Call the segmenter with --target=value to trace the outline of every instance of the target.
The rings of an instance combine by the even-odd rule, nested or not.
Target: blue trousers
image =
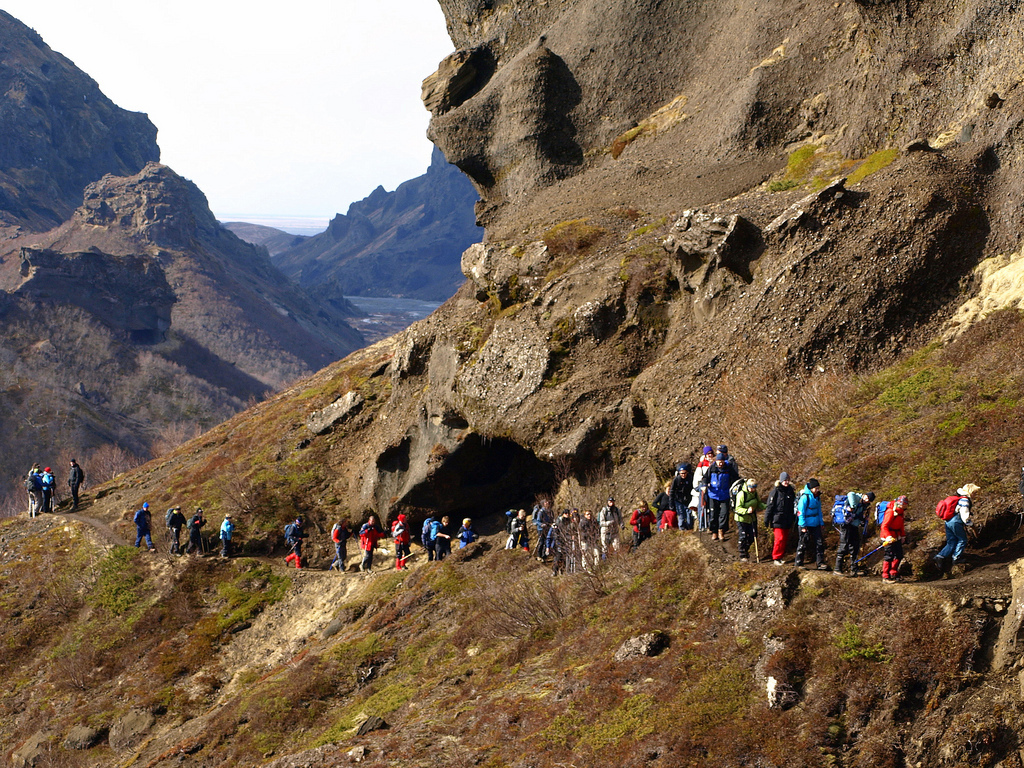
[[[962,519],[959,514],[955,514],[950,520],[945,523],[946,541],[945,545],[936,556],[938,558],[946,558],[951,556],[954,564],[958,562],[962,556],[968,542],[968,537],[966,529]]]

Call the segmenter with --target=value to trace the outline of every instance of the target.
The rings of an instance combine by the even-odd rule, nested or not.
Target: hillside
[[[303,242],[308,238],[303,235],[294,235],[272,227],[244,222],[224,222],[222,226],[232,232],[244,241],[252,244],[266,247],[271,258]]]
[[[407,297],[435,301],[447,300],[464,280],[460,267],[460,255],[466,247],[481,240],[482,232],[476,225],[474,211],[477,195],[468,180],[435,149],[428,170],[424,175],[401,184],[391,193],[380,186],[365,199],[351,204],[348,211],[333,218],[326,231],[272,255],[277,266],[287,275],[312,293],[330,302],[347,295]]]
[[[434,315],[319,372],[88,495],[80,518],[4,522],[3,670],[14,682],[0,701],[0,739],[11,756],[68,765],[253,766],[417,765],[880,766],[1022,766],[1021,612],[1024,535],[1017,484],[1024,454],[1024,299],[1020,239],[1020,9],[997,3],[702,4],[582,0],[541,3],[442,0],[456,50],[423,85],[433,139],[476,184],[487,237],[461,257],[466,282]],[[595,508],[612,493],[624,508],[654,495],[678,461],[694,459],[704,443],[727,442],[743,473],[767,488],[782,469],[799,483],[820,479],[824,498],[854,489],[911,497],[903,584],[881,584],[875,559],[862,579],[739,560],[733,530],[722,544],[700,534],[669,532],[587,571],[557,576],[522,551],[504,551],[503,512],[549,494],[557,507]],[[360,523],[371,511],[390,521],[404,511],[416,530],[428,513],[473,518],[484,539],[442,564],[428,564],[417,546],[409,572],[329,573],[328,530],[338,518]],[[146,499],[159,511],[175,503],[235,515],[242,557],[181,559],[108,546],[133,535],[130,514]],[[945,538],[934,503],[968,481],[978,483],[975,530],[964,561],[942,576],[932,560]],[[309,521],[308,570],[284,570],[282,528],[298,513]],[[828,556],[835,557],[836,533],[826,526]]]

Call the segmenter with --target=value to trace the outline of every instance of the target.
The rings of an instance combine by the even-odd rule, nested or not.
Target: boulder
[[[48,751],[48,746],[55,734],[46,730],[40,730],[35,733],[20,747],[11,754],[11,768],[31,768],[42,764],[42,755]]]
[[[119,719],[111,726],[108,739],[111,749],[115,751],[125,751],[139,742],[144,734],[150,730],[155,723],[155,718],[151,713],[145,710],[133,709]]]
[[[621,662],[632,659],[657,656],[669,645],[669,638],[664,632],[656,631],[636,636],[626,640],[614,654],[614,661]]]
[[[75,750],[82,750],[91,748],[96,744],[101,736],[101,732],[97,729],[82,725],[71,727],[64,740],[62,745],[64,749]]]
[[[338,423],[359,412],[365,402],[365,398],[357,392],[351,391],[324,408],[313,412],[307,418],[306,425],[309,430],[315,434],[323,434]]]
[[[377,730],[388,729],[390,726],[384,719],[378,716],[370,716],[361,723],[357,731],[357,736],[363,736],[373,731]]]

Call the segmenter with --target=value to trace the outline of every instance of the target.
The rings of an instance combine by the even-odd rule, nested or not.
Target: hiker
[[[196,553],[203,554],[202,528],[206,522],[202,508],[197,508],[196,512],[191,519],[188,526],[189,539],[189,543],[186,549],[186,554]]]
[[[967,527],[972,525],[971,513],[973,495],[981,488],[975,484],[969,483],[958,489],[955,495],[948,497],[939,503],[935,512],[945,523],[946,543],[935,557],[936,562],[941,570],[947,570],[946,565],[950,567],[959,565],[968,541]]]
[[[521,548],[524,552],[529,552],[529,543],[526,513],[524,509],[520,509],[512,519],[510,529],[509,549],[517,549]]]
[[[222,544],[220,555],[224,558],[229,558],[233,555],[232,544],[232,539],[234,527],[231,513],[226,513],[219,532]]]
[[[171,541],[170,554],[181,554],[180,543],[180,539],[181,531],[187,522],[184,516],[181,512],[180,506],[174,506],[168,510],[165,519],[166,525],[170,532],[171,536]]]
[[[694,484],[692,474],[692,466],[688,463],[682,463],[677,466],[676,476],[672,479],[669,493],[671,506],[676,515],[676,527],[682,530],[692,530],[694,523],[690,508]]]
[[[470,518],[464,518],[462,522],[462,526],[457,533],[457,537],[460,549],[464,548],[477,539],[477,535],[472,526],[472,522]],[[550,522],[547,527],[550,528]]]
[[[875,496],[873,492],[849,492],[842,507],[843,513],[841,524],[836,518],[837,506],[833,508],[834,520],[838,525],[840,533],[840,538],[834,570],[835,575],[844,575],[845,557],[851,555],[851,564],[850,577],[856,577],[859,570],[856,565],[856,560],[859,556],[861,548],[863,531],[866,527],[869,507]]]
[[[25,482],[25,487],[28,494],[29,517],[34,517],[38,516],[42,507],[42,489],[41,470],[39,464],[33,464],[26,477]]]
[[[670,480],[665,482],[662,490],[655,498],[653,505],[657,523],[657,531],[662,531],[675,527],[676,521],[676,515],[675,510],[671,502],[670,495],[672,481]]]
[[[405,563],[410,553],[410,547],[411,537],[404,513],[399,513],[391,528],[391,535],[395,542],[395,570],[401,570],[405,567]]]
[[[725,454],[721,453],[716,454],[714,463],[709,470],[707,476],[707,495],[708,499],[707,522],[713,540],[724,540],[724,535],[728,529],[728,517],[730,509],[730,487],[739,479],[732,468],[727,462]]]
[[[702,484],[706,483],[708,473],[712,464],[714,463],[714,451],[711,446],[705,445],[702,449],[701,459],[697,463],[693,478],[693,485],[696,487]]]
[[[367,572],[372,571],[373,550],[376,546],[378,541],[386,535],[377,522],[376,515],[370,514],[366,523],[362,525],[359,534],[360,547],[363,552],[363,556],[360,566],[360,571]]]
[[[904,495],[887,505],[883,521],[880,528],[880,534],[884,547],[882,571],[882,579],[884,583],[894,583],[899,581],[898,571],[902,560],[904,556],[903,545],[906,539],[905,524],[905,512],[908,505],[908,498]]]
[[[655,518],[646,501],[640,501],[632,513],[630,520],[630,524],[633,529],[633,539],[631,551],[635,551],[641,543],[651,537],[651,526],[655,524]]]
[[[772,558],[775,566],[783,566],[787,547],[789,534],[796,521],[795,507],[796,495],[787,472],[783,471],[768,497],[765,515],[765,528],[773,531],[773,541]]]
[[[518,510],[513,508],[506,511],[505,514],[506,519],[505,526],[505,530],[507,535],[505,549],[513,549],[515,545],[515,536],[513,530],[515,526],[515,521],[518,516]]]
[[[344,572],[347,555],[347,542],[351,535],[347,521],[339,520],[333,525],[331,532],[331,538],[335,548],[336,556],[330,565],[329,570],[336,567],[339,572]]]
[[[304,529],[304,518],[298,515],[296,519],[285,527],[284,531],[286,542],[291,548],[291,552],[286,556],[285,561],[288,563],[293,563],[296,569],[302,569],[302,541],[309,536]]]
[[[757,491],[758,485],[756,479],[747,479],[735,496],[735,511],[734,515],[738,530],[738,545],[740,562],[749,562],[749,546],[755,542],[757,534],[757,513],[766,506],[760,499]]]
[[[423,547],[427,552],[429,562],[435,560],[434,537],[432,532],[437,522],[433,515],[429,515],[424,521],[421,531],[421,543]]]
[[[79,504],[79,490],[85,481],[85,473],[75,459],[71,459],[70,464],[69,475],[67,483],[70,489],[72,500],[72,511],[76,511]]]
[[[543,561],[546,556],[546,542],[548,530],[553,522],[553,513],[550,499],[545,498],[538,501],[535,505],[532,511],[532,517],[537,535],[537,544],[535,553],[537,561]]]
[[[545,546],[552,559],[553,577],[566,572],[573,540],[572,531],[572,522],[569,509],[564,509],[562,513],[551,525]]]
[[[133,521],[136,527],[137,535],[134,546],[138,549],[144,538],[150,552],[155,551],[151,535],[149,505],[146,501],[140,509],[135,512],[133,517]]]
[[[606,558],[610,548],[616,554],[619,549],[621,538],[620,532],[624,526],[621,512],[615,503],[615,499],[610,496],[607,501],[606,505],[602,507],[598,514],[598,520],[600,532],[600,545],[602,558]]]
[[[579,538],[582,563],[582,567],[590,573],[595,569],[600,559],[600,527],[592,510],[588,509],[583,512],[579,527]]]
[[[809,549],[813,543],[817,570],[828,570],[825,561],[825,546],[823,532],[823,517],[820,498],[820,482],[816,479],[810,478],[801,493],[797,505],[797,523],[799,530],[799,536],[794,566],[802,567]]]
[[[55,478],[50,467],[45,467],[40,478],[42,497],[42,512],[49,514],[53,512],[53,506],[52,502],[55,485]]]

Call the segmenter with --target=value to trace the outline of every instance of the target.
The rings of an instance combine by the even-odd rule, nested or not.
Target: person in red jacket
[[[883,557],[882,574],[883,583],[894,583],[899,581],[898,570],[904,555],[903,546],[906,537],[904,516],[908,503],[906,495],[900,497],[890,504],[886,510],[880,530],[880,535],[885,546]]]
[[[640,501],[632,513],[630,520],[633,530],[633,542],[632,549],[635,550],[640,544],[651,536],[651,526],[656,523],[656,519],[654,515],[651,511],[646,501]]]
[[[371,514],[366,522],[361,528],[359,534],[360,547],[363,552],[363,556],[360,568],[361,571],[372,571],[372,565],[373,551],[378,541],[386,535],[377,523],[377,519],[375,515]]]
[[[399,513],[391,528],[391,535],[395,542],[395,566],[396,570],[402,570],[405,566],[405,562],[409,555],[410,549],[411,535],[406,521],[406,517],[404,513]]]

